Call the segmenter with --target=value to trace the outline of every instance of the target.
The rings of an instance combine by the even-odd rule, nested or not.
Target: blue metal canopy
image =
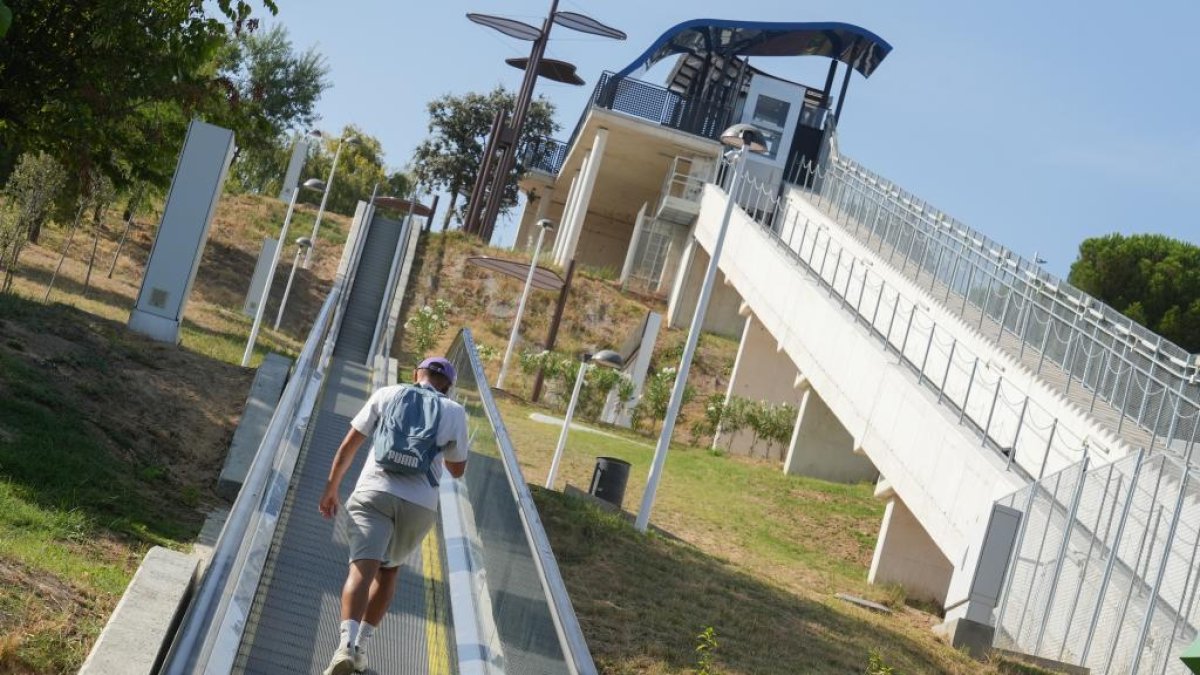
[[[865,77],[869,77],[892,49],[891,45],[870,31],[854,25],[837,22],[758,22],[711,19],[697,19],[681,23],[666,31],[650,48],[616,75],[621,79],[640,69],[646,70],[662,59],[675,54],[711,54],[719,56],[825,56],[849,65]]]

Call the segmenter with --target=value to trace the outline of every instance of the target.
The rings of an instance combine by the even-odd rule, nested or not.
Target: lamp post
[[[502,389],[507,374],[509,363],[519,335],[519,329],[526,303],[532,287],[532,283],[537,267],[541,249],[546,233],[555,230],[555,224],[546,218],[538,221],[539,231],[524,288],[520,298],[506,350],[503,357],[499,374],[496,381],[496,387]]]
[[[295,240],[297,248],[285,288],[273,327],[274,330],[278,330],[282,319],[289,296],[293,281],[300,258],[301,252],[312,246],[312,240],[307,237],[300,237]]]
[[[244,368],[249,366],[253,350],[265,311],[270,289],[283,245],[286,240],[289,225],[301,189],[322,190],[326,188],[326,183],[317,179],[309,179],[301,186],[293,189],[292,194],[282,227],[278,242],[274,250],[258,303],[255,315],[241,364]]]
[[[562,428],[554,453],[552,462],[545,485],[546,489],[552,489],[568,436],[569,429],[580,391],[588,369],[591,365],[610,368],[619,369],[623,366],[623,360],[619,354],[611,350],[602,350],[594,354],[583,354],[571,398],[569,402]]]
[[[314,249],[319,227],[326,205],[342,149],[345,144],[360,144],[358,137],[351,136],[339,139],[329,175],[324,183],[323,194],[310,237],[312,244],[307,250],[303,259],[302,267],[307,270],[310,266],[311,256]],[[320,138],[323,134],[318,130],[314,130],[311,135]]]
[[[746,151],[761,153],[766,152],[766,143],[760,132],[751,124],[735,124],[721,134],[721,142],[733,149],[725,156],[732,160],[733,170],[724,214],[711,255],[677,373],[662,430],[658,442],[643,498],[635,524],[637,531],[645,532],[669,447],[671,438],[682,400],[691,363],[705,317],[722,250],[735,202],[735,195],[744,170]]]

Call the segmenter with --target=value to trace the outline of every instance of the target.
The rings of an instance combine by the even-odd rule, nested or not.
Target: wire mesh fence
[[[1033,483],[999,502],[1024,514],[1000,603],[996,610],[995,646],[1090,668],[1092,673],[1187,673],[1177,656],[1197,637],[1197,549],[1200,544],[1200,483],[1195,472],[1176,456],[1140,452],[1108,465],[1090,468],[1086,461]]]
[[[1045,271],[1037,260],[1028,260],[956,220],[848,158],[835,156],[822,166],[800,162],[788,182],[808,192],[811,199],[845,229],[983,333],[1133,446],[1168,450],[1189,457],[1200,433],[1200,355],[1192,355]]]

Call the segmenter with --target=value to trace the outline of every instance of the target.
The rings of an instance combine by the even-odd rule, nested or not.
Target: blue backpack
[[[402,475],[425,475],[431,486],[437,487],[438,481],[432,469],[433,461],[441,450],[436,441],[437,431],[442,412],[441,394],[421,386],[404,386],[401,391],[384,409],[374,432],[373,441],[373,453],[376,462],[387,472]]]

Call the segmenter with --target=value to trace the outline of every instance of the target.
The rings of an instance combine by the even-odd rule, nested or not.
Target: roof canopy
[[[852,67],[865,77],[869,77],[892,49],[891,45],[870,31],[850,24],[835,22],[754,22],[711,19],[697,19],[678,24],[667,31],[645,52],[619,73],[617,77],[625,77],[640,69],[647,70],[662,59],[677,54],[713,54],[723,56],[796,56],[809,55],[829,57]]]

